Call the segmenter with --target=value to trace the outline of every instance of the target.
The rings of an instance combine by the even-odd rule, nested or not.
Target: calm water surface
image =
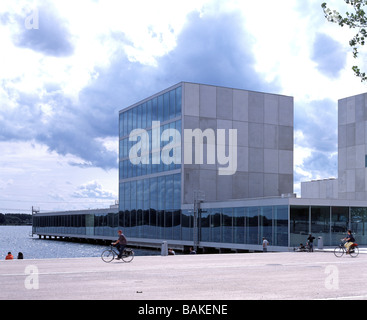
[[[98,257],[106,247],[101,245],[85,244],[67,242],[51,240],[40,239],[38,237],[31,238],[30,235],[32,228],[31,226],[0,226],[0,260],[4,260],[8,252],[11,251],[15,259],[20,251],[24,254],[24,259],[37,259],[60,258]],[[136,255],[157,255],[161,252],[154,250],[134,249]]]

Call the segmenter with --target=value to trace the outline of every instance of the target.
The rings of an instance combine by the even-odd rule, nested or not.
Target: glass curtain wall
[[[200,241],[205,242],[231,243],[240,244],[247,244],[260,245],[264,236],[272,245],[279,246],[288,246],[288,206],[267,206],[265,207],[242,207],[214,209],[205,209],[200,213],[199,226]]]
[[[119,178],[119,204],[120,212],[119,225],[124,228],[125,234],[130,237],[160,239],[182,239],[181,220],[187,221],[180,215],[181,203],[181,145],[181,130],[182,88],[178,87],[170,91],[153,98],[125,111],[120,113]],[[161,155],[167,149],[171,163],[162,160]],[[162,136],[165,131],[169,133],[168,138]]]
[[[353,232],[357,243],[366,244],[367,242],[367,208],[351,208],[351,229]]]
[[[316,238],[313,246],[317,246],[317,238],[322,236],[324,246],[333,246],[340,243],[340,239],[345,237],[347,231],[351,224],[350,218],[349,207],[312,206],[290,206],[290,246],[296,247],[301,243],[305,244],[310,233]],[[356,209],[355,220],[359,220],[359,210]],[[359,225],[354,227],[358,229]]]
[[[341,238],[344,238],[349,228],[353,231],[357,242],[362,245],[367,244],[367,208],[350,207],[310,206],[268,206],[264,207],[234,207],[214,209],[203,209],[199,216],[198,223],[199,241],[204,242],[245,244],[261,245],[262,237],[266,237],[272,246],[288,246],[288,209],[289,213],[290,246],[297,247],[301,243],[305,243],[310,232],[316,237],[322,236],[325,247],[339,244]],[[166,199],[158,208],[157,189],[150,193],[150,188],[158,188],[158,178],[150,178],[149,181],[136,182],[136,188],[143,191],[136,190],[134,199],[125,199],[130,206],[128,210],[103,213],[98,212],[85,214],[51,214],[47,216],[34,216],[33,223],[34,231],[41,234],[103,236],[115,237],[118,228],[123,228],[125,234],[129,237],[175,240],[193,241],[193,235],[194,217],[193,210],[180,210],[178,206],[171,209],[165,209]],[[175,189],[175,183],[179,186],[180,177],[178,173],[177,180],[168,176],[161,180],[161,187],[167,190],[173,185],[173,194]],[[143,205],[141,210],[134,203]],[[173,179],[169,182],[167,188],[167,179]],[[174,202],[168,201],[175,207]],[[154,205],[157,210],[150,206]],[[316,238],[315,247],[318,243]]]
[[[315,238],[322,237],[323,239],[323,245],[330,246],[331,244],[331,214],[330,207],[323,207],[311,206],[311,233]],[[314,243],[314,247],[317,243],[317,239]]]
[[[345,238],[347,231],[349,227],[349,207],[332,207],[331,209],[332,213],[331,222],[331,241],[332,245],[336,245],[340,243],[340,239]]]
[[[308,206],[291,206],[290,213],[290,245],[294,247],[298,247],[301,243],[304,244],[306,243],[309,233],[310,228],[309,227],[309,220],[310,210]]]
[[[134,178],[167,171],[181,169],[181,138],[180,140],[181,130],[182,88],[179,87],[160,96],[154,98],[124,112],[120,113],[120,118],[119,167],[119,176],[120,180]],[[166,147],[170,149],[169,157],[178,156],[170,163],[164,163],[161,159],[161,153]],[[168,128],[176,131],[170,131],[174,136],[170,135],[168,140],[162,137],[162,133],[167,132]],[[134,146],[137,146],[137,153],[132,151]],[[141,161],[135,161],[137,155]],[[155,122],[155,126],[153,128],[153,122]],[[145,133],[142,135],[141,130]],[[157,123],[160,126],[156,127]]]

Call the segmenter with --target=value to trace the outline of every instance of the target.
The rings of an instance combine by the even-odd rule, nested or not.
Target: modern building
[[[367,93],[339,100],[338,109],[338,179],[329,179],[318,181],[307,182],[302,184],[302,197],[353,200],[363,201],[367,200],[367,112],[366,108]]]
[[[349,227],[353,229],[360,244],[367,244],[367,205],[365,188],[365,162],[366,147],[364,131],[366,120],[361,120],[362,104],[360,96],[339,101],[339,174],[342,179],[309,182],[302,184],[302,198],[297,198],[293,191],[293,97],[185,82],[182,82],[120,111],[119,118],[120,137],[119,160],[119,208],[112,211],[98,211],[59,213],[39,213],[34,216],[34,233],[51,236],[66,234],[78,238],[115,239],[118,228],[123,229],[130,242],[146,246],[158,246],[165,240],[174,248],[197,247],[201,249],[260,250],[263,236],[269,241],[271,250],[284,251],[305,241],[310,232],[326,245],[335,245]]]

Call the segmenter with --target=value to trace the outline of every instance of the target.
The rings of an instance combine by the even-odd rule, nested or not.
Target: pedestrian
[[[8,252],[8,254],[5,258],[5,260],[13,260],[14,257],[13,256],[11,252]]]
[[[262,238],[263,242],[262,244],[263,248],[263,252],[267,252],[267,248],[269,244],[269,243],[266,239],[265,237]]]
[[[190,254],[196,254],[196,251],[192,248],[194,247],[190,247]]]
[[[311,252],[313,252],[313,240],[316,238],[311,235],[313,234],[310,234],[307,240],[308,240],[310,251]]]
[[[17,258],[18,259],[24,259],[23,253],[21,252],[19,252]]]

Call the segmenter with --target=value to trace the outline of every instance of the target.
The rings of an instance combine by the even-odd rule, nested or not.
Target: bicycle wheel
[[[106,249],[108,250],[104,250],[101,255],[102,260],[107,263],[111,262],[115,257],[115,255],[113,251],[114,250]]]
[[[335,248],[334,251],[334,255],[337,257],[342,257],[345,252],[345,249],[342,247],[339,246]]]
[[[358,256],[359,254],[359,250],[358,246],[351,248],[350,251],[350,256],[354,258]]]
[[[127,262],[131,262],[134,258],[134,251],[132,250],[126,250],[128,251],[124,251],[124,253],[122,257],[122,259],[123,261],[129,263]]]

